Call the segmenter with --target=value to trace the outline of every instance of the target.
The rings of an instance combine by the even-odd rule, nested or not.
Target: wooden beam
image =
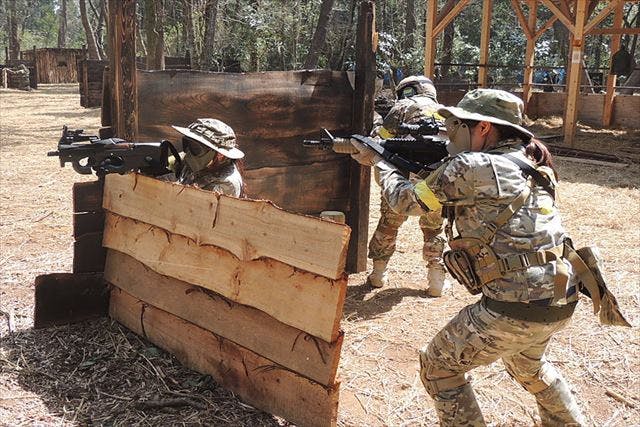
[[[550,18],[547,21],[542,27],[535,32],[534,39],[536,40],[549,29],[553,26],[554,23],[559,19],[555,15]]]
[[[199,372],[210,375],[216,383],[233,392],[242,400],[257,408],[282,417],[296,425],[305,426],[335,426],[338,406],[339,383],[328,388],[299,375],[249,350],[211,332],[139,300],[114,287],[112,292],[109,311],[110,316],[137,334],[143,336],[157,346],[173,354],[181,363]]]
[[[427,76],[432,77],[434,74],[436,51],[436,47],[437,33],[435,33],[436,20],[437,16],[437,0],[427,0],[426,10],[425,33],[424,68],[424,75]]]
[[[521,7],[520,0],[510,0],[513,8],[515,12],[521,27],[528,41],[533,38],[533,34]],[[529,13],[531,17],[531,8]],[[529,5],[532,3],[528,1]]]
[[[35,284],[34,329],[42,328],[82,321],[107,315],[109,302],[109,291],[104,281],[101,273],[76,274],[68,273],[53,273],[35,277]]]
[[[460,0],[451,10],[451,11],[438,22],[433,31],[435,36],[439,35],[444,29],[454,18],[460,14],[469,3],[470,0]]]
[[[529,112],[529,103],[532,90],[534,65],[535,59],[535,45],[536,41],[534,37],[527,37],[527,40],[525,54],[525,65],[523,83],[523,101],[525,105],[525,112]],[[529,15],[526,25],[529,34],[533,33],[536,27],[537,19],[537,0],[528,0]]]
[[[489,42],[491,25],[492,15],[493,0],[483,0],[482,19],[482,24],[480,48],[478,78],[478,86],[483,88],[487,86],[487,77],[488,75],[486,66],[489,58]]]
[[[135,49],[136,17],[136,0],[109,0],[109,24],[110,38],[112,47],[110,61],[110,68],[112,75],[110,84],[112,97],[112,118],[115,123],[115,136],[132,141],[137,139],[137,95]]]
[[[572,35],[576,30],[574,25],[570,18],[558,8],[555,3],[551,0],[541,0],[542,3],[562,22]],[[578,0],[576,1],[582,1]]]
[[[584,33],[583,33],[587,10],[587,0],[577,0],[575,11],[576,19],[573,36],[571,59],[571,65],[567,85],[567,100],[564,119],[564,142],[569,144],[572,148],[575,144],[575,136],[577,125],[577,102],[580,91],[580,79],[582,71],[582,61],[584,41]]]
[[[640,28],[628,28],[600,28],[592,29],[589,33],[589,35],[601,35],[599,34],[606,35],[633,35],[640,34]]]
[[[610,0],[610,2],[593,18],[586,24],[584,29],[584,33],[587,34],[593,29],[608,16],[611,12],[615,10],[619,5],[624,4],[624,0]]]
[[[614,35],[611,37],[610,48],[611,55],[610,60],[610,71],[607,77],[607,84],[603,108],[603,116],[602,121],[604,127],[609,127],[612,123],[614,99],[615,99],[615,87],[617,79],[616,75],[611,73],[611,60],[614,54],[619,51],[621,43],[621,35]],[[623,3],[619,2],[615,10],[613,26],[615,28],[621,27],[623,23]]]
[[[105,271],[105,280],[141,300],[230,340],[285,367],[326,386],[333,386],[340,356],[343,334],[339,335],[332,344],[283,323],[257,309],[236,303],[220,295],[197,286],[158,274],[130,256],[114,250],[109,250]]]
[[[356,43],[356,53],[355,88],[353,110],[353,128],[356,133],[367,135],[371,132],[373,121],[375,90],[376,60],[375,53],[377,47],[375,25],[375,1],[368,0],[360,2]],[[367,252],[369,213],[371,168],[362,166],[351,159],[349,169],[350,178],[349,191],[349,196],[351,208],[347,214],[347,222],[353,231],[350,237],[348,258],[346,267],[349,271],[354,273],[366,270],[367,264]]]
[[[153,225],[173,233],[187,237],[201,245],[214,245],[229,251],[241,261],[255,260],[266,257],[277,260],[302,270],[333,279],[343,278],[350,231],[346,225],[283,211],[267,201],[234,198],[198,189],[135,174],[122,175],[110,174],[105,177],[105,187],[103,201],[104,208],[114,213]]]
[[[158,273],[211,290],[237,303],[254,307],[289,325],[329,342],[333,342],[340,335],[339,328],[346,291],[346,276],[336,281],[299,270],[277,261],[263,257],[253,260],[240,260],[224,249],[208,244],[203,244],[152,225],[109,213],[106,217],[103,245],[133,257]],[[243,223],[241,219],[237,223],[240,228]]]

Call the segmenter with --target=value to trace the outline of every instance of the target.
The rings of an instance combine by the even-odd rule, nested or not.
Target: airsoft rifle
[[[64,125],[62,135],[59,141],[57,151],[48,152],[48,156],[58,156],[62,167],[67,163],[71,163],[74,170],[81,174],[91,174],[95,172],[97,176],[101,178],[108,173],[117,173],[122,174],[133,171],[152,176],[158,176],[169,172],[168,167],[168,157],[170,152],[180,162],[180,157],[177,151],[169,141],[164,140],[160,142],[129,142],[116,138],[101,139],[94,135],[86,135],[82,129],[70,130]]]
[[[440,162],[449,155],[446,149],[447,139],[437,136],[440,130],[439,124],[433,119],[426,119],[417,124],[403,124],[399,126],[399,130],[405,136],[398,138],[390,138],[379,142],[372,138],[360,135],[352,135],[346,138],[334,137],[328,130],[322,129],[326,136],[318,140],[303,140],[303,146],[317,148],[324,150],[332,149],[335,153],[346,154],[353,154],[357,152],[356,148],[351,144],[350,139],[357,140],[377,153],[384,159],[404,172],[409,172],[423,177],[439,166]]]

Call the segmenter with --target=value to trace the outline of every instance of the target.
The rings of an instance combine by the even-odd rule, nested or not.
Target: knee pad
[[[560,377],[554,366],[548,363],[544,363],[535,375],[529,375],[517,372],[507,367],[507,371],[511,377],[515,379],[519,383],[530,393],[535,394],[545,390],[554,383],[556,379]]]
[[[420,378],[427,392],[431,397],[435,397],[438,393],[461,387],[469,383],[464,373],[457,373],[438,367],[432,363],[428,356],[427,347],[420,350]]]

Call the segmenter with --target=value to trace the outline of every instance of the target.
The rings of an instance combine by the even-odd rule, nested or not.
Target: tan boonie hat
[[[244,157],[244,153],[237,148],[237,144],[235,134],[232,128],[223,122],[217,119],[207,118],[202,119],[198,119],[187,127],[172,126],[175,130],[184,135],[199,142],[231,159],[239,159]]]
[[[486,121],[492,123],[509,126],[516,129],[529,138],[534,137],[531,132],[522,127],[524,107],[523,101],[518,97],[506,91],[494,89],[476,89],[467,93],[458,104],[456,107],[447,107],[439,109],[438,113],[444,117],[445,119],[454,116],[462,120]]]

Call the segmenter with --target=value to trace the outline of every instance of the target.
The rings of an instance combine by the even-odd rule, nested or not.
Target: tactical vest
[[[474,237],[453,236],[453,226],[455,222],[455,207],[445,205],[441,211],[446,221],[445,231],[449,242],[450,250],[443,253],[443,260],[449,273],[473,295],[480,293],[485,285],[512,272],[526,269],[532,266],[542,266],[556,260],[556,274],[554,278],[554,295],[548,306],[567,305],[567,298],[578,290],[591,298],[593,304],[594,314],[600,313],[600,321],[604,324],[630,326],[619,310],[616,299],[607,287],[600,270],[600,260],[597,248],[587,247],[575,250],[570,239],[566,239],[559,245],[551,248],[499,257],[491,246],[497,231],[505,225],[524,205],[537,183],[555,199],[555,188],[551,180],[532,165],[512,155],[503,153],[492,153],[501,155],[513,162],[520,168],[527,178],[527,183],[523,191],[511,200],[508,206],[482,228],[471,232]],[[578,280],[577,289],[568,289],[569,272],[562,259],[569,262]],[[506,307],[515,303],[494,302],[494,307]]]

